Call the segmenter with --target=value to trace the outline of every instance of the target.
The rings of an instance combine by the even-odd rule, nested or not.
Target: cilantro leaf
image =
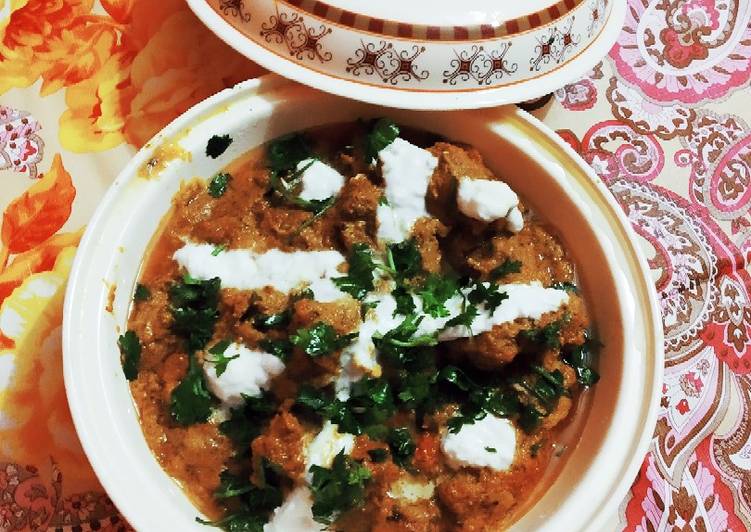
[[[485,451],[489,453],[497,453],[497,449],[493,447],[484,447]]]
[[[274,173],[278,175],[286,173],[295,170],[300,162],[306,159],[311,158],[312,154],[307,138],[301,134],[290,134],[274,140],[268,144],[266,152],[267,161],[269,169]]]
[[[372,251],[365,243],[358,243],[353,246],[348,258],[349,270],[346,276],[334,278],[333,281],[339,289],[351,295],[357,299],[362,300],[374,287],[373,273],[377,267],[372,255]]]
[[[134,295],[133,297],[134,301],[146,301],[151,297],[151,293],[148,287],[140,283],[138,283],[135,288]]]
[[[398,285],[391,293],[396,302],[396,308],[394,311],[394,317],[398,314],[405,315],[405,316],[411,314],[415,311],[416,307],[413,297],[403,285]]]
[[[469,305],[465,305],[461,313],[446,322],[446,327],[463,326],[470,330],[475,318],[479,315],[478,309],[475,305],[471,304]]]
[[[563,282],[557,282],[552,284],[551,287],[556,289],[563,290],[577,294],[580,292],[576,284],[566,281]]]
[[[198,365],[192,352],[189,356],[189,367],[186,375],[183,379],[173,390],[171,394],[170,410],[172,418],[177,424],[185,426],[206,421],[210,414],[213,400],[208,390],[203,371]]]
[[[244,396],[245,403],[241,406],[231,409],[229,419],[219,424],[219,430],[228,437],[240,448],[248,448],[251,441],[261,433],[263,425],[269,420],[276,410],[276,404],[271,393],[263,392],[261,396],[255,397]]]
[[[379,448],[375,448],[377,449],[372,449],[367,451],[368,454],[372,462],[376,463],[380,463],[385,462],[389,454],[387,449]]]
[[[330,469],[315,465],[311,466],[309,470],[312,475],[311,489],[313,500],[312,512],[315,520],[323,524],[330,524],[342,513],[364,503],[365,489],[372,476],[369,469],[340,451],[334,459]]]
[[[430,398],[433,391],[433,386],[436,381],[436,375],[433,373],[422,372],[416,373],[404,371],[400,372],[398,400],[410,409],[417,409],[423,407]]]
[[[542,327],[538,327],[526,330],[522,330],[519,334],[523,339],[548,349],[556,349],[560,347],[560,337],[561,329],[565,323],[566,319],[561,319],[549,323]]]
[[[512,260],[507,258],[505,261],[495,268],[490,272],[490,279],[494,281],[499,280],[512,273],[519,273],[521,270],[522,264],[520,261]]]
[[[392,143],[399,135],[400,131],[398,126],[391,120],[387,118],[380,118],[375,122],[365,140],[365,154],[367,162],[373,162],[377,157],[378,153]]]
[[[468,300],[472,303],[477,304],[484,303],[491,314],[496,310],[498,306],[509,297],[507,293],[501,291],[495,283],[484,283],[480,282],[475,284],[473,288],[468,295]]]
[[[413,238],[401,242],[388,245],[387,250],[389,265],[393,268],[395,276],[399,279],[409,279],[421,273],[423,268],[422,257]]]
[[[268,338],[261,341],[259,345],[267,352],[274,355],[284,362],[287,361],[292,350],[292,343],[287,339],[273,340]]]
[[[358,336],[358,332],[344,335],[339,335],[332,326],[324,322],[319,322],[308,328],[299,329],[289,337],[292,344],[300,348],[311,357],[315,357],[327,355],[348,345]]]
[[[220,376],[225,372],[230,361],[239,357],[239,353],[232,356],[226,356],[225,353],[231,342],[230,340],[222,340],[208,350],[208,354],[212,356],[206,356],[206,360],[214,365],[215,371],[218,378]]]
[[[199,524],[221,528],[228,532],[263,532],[263,528],[267,521],[267,518],[250,512],[242,511],[229,514],[223,518],[213,521],[209,521],[196,517],[195,519]]]
[[[418,336],[414,336],[417,332],[420,324],[425,316],[418,316],[415,312],[407,315],[399,325],[382,336],[374,335],[374,339],[376,346],[380,349],[389,344],[393,346],[400,347],[434,346],[438,344],[437,332]]]
[[[225,244],[220,244],[215,246],[214,245],[213,251],[212,249],[211,255],[216,257],[228,249],[228,246]]]
[[[205,151],[206,155],[214,159],[215,159],[224,153],[233,141],[233,139],[227,134],[221,136],[213,135],[208,142]]]
[[[220,281],[218,277],[208,280],[198,280],[186,275],[182,280],[172,285],[170,289],[170,309],[173,319],[172,327],[174,332],[186,340],[187,348],[190,352],[202,349],[212,337],[215,324],[219,316],[218,308]]]
[[[273,329],[283,329],[289,325],[291,318],[291,310],[285,310],[275,314],[266,315],[268,314],[260,314],[255,317],[253,321],[253,324],[255,328],[261,331],[267,331]]]
[[[398,428],[390,428],[387,439],[392,455],[393,460],[397,465],[404,466],[409,464],[415,451],[416,447],[408,428],[404,427]]]
[[[127,380],[131,381],[136,379],[138,374],[142,348],[139,338],[133,330],[128,330],[125,334],[121,335],[118,339],[117,343],[122,357],[122,364],[124,373]]]
[[[230,181],[232,177],[229,173],[221,172],[213,176],[209,183],[208,188],[208,192],[212,197],[217,198],[223,196],[227,189]]]
[[[432,274],[427,277],[427,279],[418,291],[418,295],[421,297],[423,305],[423,311],[433,317],[447,317],[450,313],[444,304],[459,291],[457,280],[451,277]]]
[[[598,382],[600,378],[599,374],[591,367],[594,365],[594,360],[601,345],[599,341],[592,337],[591,333],[587,332],[584,343],[580,345],[566,345],[563,349],[563,361],[575,369],[577,376],[577,381],[581,384],[586,387],[592,386]]]

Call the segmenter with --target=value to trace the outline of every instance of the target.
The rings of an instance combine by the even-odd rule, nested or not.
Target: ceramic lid
[[[625,11],[625,0],[464,0],[378,0],[187,0],[197,16],[231,46],[268,69],[311,86],[348,97],[389,106],[419,109],[450,109],[484,107],[520,101],[543,95],[582,75],[605,55],[619,33]]]

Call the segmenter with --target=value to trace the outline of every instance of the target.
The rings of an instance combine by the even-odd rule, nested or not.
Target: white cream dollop
[[[411,477],[405,476],[392,483],[387,493],[391,498],[403,500],[410,502],[415,502],[419,500],[429,499],[433,497],[435,490],[435,484],[433,481],[423,482]]]
[[[514,460],[516,449],[516,431],[511,421],[489,414],[472,424],[464,424],[456,435],[448,432],[442,437],[441,448],[450,466],[457,468],[464,466],[479,467],[488,467],[497,471],[507,470]]]
[[[301,177],[302,188],[300,192],[299,197],[304,200],[324,200],[330,197],[337,195],[344,184],[345,180],[341,174],[333,168],[317,159],[306,159],[297,164],[297,171],[303,170]]]
[[[241,344],[231,343],[223,354],[228,357],[239,356],[229,361],[224,372],[218,377],[215,364],[208,360],[204,361],[203,367],[209,390],[227,406],[231,407],[238,406],[243,403],[243,395],[252,396],[259,396],[262,390],[268,389],[272,379],[282,373],[285,367],[284,363],[276,356],[263,351],[253,350]]]
[[[263,532],[309,532],[325,530],[324,526],[314,520],[312,512],[312,507],[313,503],[311,493],[307,486],[300,486],[288,494],[282,505],[276,508],[271,516],[270,521],[264,525]]]
[[[506,218],[509,230],[517,232],[523,228],[523,219],[518,206],[519,200],[517,195],[506,183],[497,180],[477,179],[463,177],[459,179],[456,199],[459,210],[467,216],[485,222],[490,222],[502,218]]]
[[[491,314],[482,303],[478,308],[478,314],[474,319],[470,329],[462,325],[449,327],[440,332],[439,337],[441,342],[483,333],[491,330],[494,326],[521,318],[525,318],[537,320],[544,314],[558,309],[569,300],[568,293],[564,290],[553,288],[545,288],[538,281],[527,284],[510,284],[498,285],[498,291],[505,292],[508,297]]]
[[[347,456],[351,453],[355,443],[355,436],[348,433],[340,433],[336,424],[326,421],[321,430],[306,447],[304,452],[306,457],[306,477],[310,480],[311,476],[309,472],[311,466],[315,465],[326,468],[330,468],[336,455],[343,451]]]
[[[387,242],[399,242],[408,238],[414,224],[421,217],[429,216],[425,202],[425,197],[431,177],[438,163],[438,159],[429,152],[400,138],[396,138],[392,143],[379,152],[378,156],[382,164],[382,173],[385,184],[385,196],[387,204],[378,206],[377,213],[379,224],[377,236],[380,240]]]
[[[269,286],[286,293],[314,282],[343,276],[337,269],[345,260],[342,254],[334,250],[284,252],[278,249],[273,249],[260,253],[247,249],[233,249],[215,253],[215,246],[208,244],[187,243],[174,253],[173,259],[193,277],[204,280],[219,277],[223,288],[234,288],[244,290],[258,289]],[[340,297],[345,297],[343,291]]]

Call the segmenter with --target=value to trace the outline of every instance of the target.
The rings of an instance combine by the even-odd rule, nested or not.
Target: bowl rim
[[[197,104],[173,121],[142,147],[120,173],[105,194],[90,221],[80,243],[71,270],[65,296],[63,332],[64,380],[72,417],[83,448],[99,480],[118,508],[134,526],[145,524],[136,507],[118,490],[114,480],[103,473],[109,468],[102,450],[94,444],[96,428],[89,423],[84,414],[84,398],[77,384],[75,359],[72,355],[76,346],[76,335],[73,325],[79,290],[87,281],[81,274],[89,249],[98,245],[96,229],[108,214],[108,209],[123,187],[136,177],[139,168],[153,156],[153,148],[163,140],[173,138],[196,120],[211,114],[215,108],[241,98],[260,95],[289,84],[287,80],[273,74],[247,81],[225,90]],[[645,322],[651,329],[648,339],[652,344],[651,354],[653,362],[648,369],[652,377],[644,388],[652,391],[648,401],[644,401],[643,429],[631,446],[630,459],[621,468],[622,474],[613,493],[625,495],[636,476],[652,440],[654,426],[657,420],[664,362],[663,332],[659,308],[644,253],[637,244],[636,235],[624,213],[604,184],[574,150],[539,120],[514,106],[513,113],[537,132],[548,147],[573,164],[575,168],[585,176],[588,185],[599,190],[598,194],[608,208],[612,223],[619,231],[637,268],[635,280],[639,282],[643,300],[648,302],[649,319]],[[596,530],[617,510],[622,498],[611,496],[607,503],[601,506],[585,529]]]
[[[221,16],[210,6],[207,0],[186,0],[191,10],[214,34],[239,53],[268,70],[292,80],[326,92],[368,103],[401,109],[422,110],[454,110],[484,108],[532,100],[542,97],[579,78],[606,56],[620,34],[627,9],[626,0],[612,0],[608,19],[594,38],[576,55],[540,76],[493,88],[460,92],[445,92],[415,89],[404,89],[359,83],[353,80],[328,74],[305,66],[274,52],[250,39]]]

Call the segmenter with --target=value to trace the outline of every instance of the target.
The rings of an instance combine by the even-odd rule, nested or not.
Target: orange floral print
[[[11,5],[11,15],[5,30],[0,29],[0,94],[14,87],[27,87],[40,78],[42,96],[64,89],[67,108],[60,120],[60,142],[64,148],[76,152],[98,151],[112,148],[125,141],[140,147],[161,128],[192,105],[218,91],[261,73],[261,69],[229,48],[198,21],[183,0],[103,0],[101,4],[107,15],[92,14],[93,1],[87,0],[23,0]]]

